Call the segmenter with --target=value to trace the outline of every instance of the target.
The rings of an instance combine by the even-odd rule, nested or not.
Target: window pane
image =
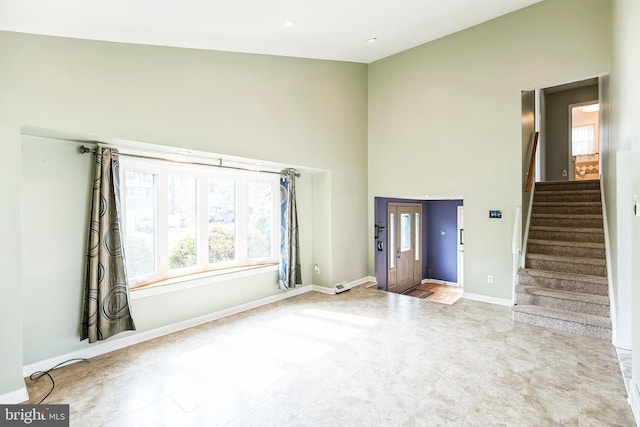
[[[420,227],[420,215],[419,213],[415,213],[415,259],[416,261],[420,260],[420,252],[419,250],[420,246],[419,241],[420,243],[420,237],[419,233]]]
[[[131,171],[125,171],[125,209],[124,216],[126,228],[125,233],[125,250],[127,274],[129,279],[134,279],[156,274],[157,270],[156,266],[155,235],[156,222],[155,217],[155,178],[154,174]]]
[[[273,214],[273,196],[272,186],[270,182],[248,182],[247,187],[247,238],[248,256],[250,259],[271,257],[272,253],[272,236]]]
[[[209,225],[208,242],[208,246],[209,252],[208,257],[209,263],[215,263],[227,261],[231,261],[235,259],[236,239],[236,230],[235,211],[236,207],[235,198],[235,181],[222,179],[209,181],[208,204]]]
[[[411,228],[411,214],[404,213],[400,215],[400,251],[403,252],[411,250],[411,241],[412,237]]]
[[[395,268],[396,247],[395,244],[395,214],[390,213],[389,220],[389,245],[388,249],[389,253],[389,265],[391,269]]]
[[[191,177],[177,176],[168,176],[168,209],[167,213],[169,269],[177,269],[195,266],[197,261],[196,236],[196,179]]]
[[[595,138],[594,125],[589,125],[585,126],[572,127],[572,156],[583,155],[589,155],[594,153],[597,151],[595,145]]]

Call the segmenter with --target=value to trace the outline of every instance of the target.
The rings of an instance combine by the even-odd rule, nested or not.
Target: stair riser
[[[530,230],[528,237],[529,239],[550,240],[560,241],[583,242],[604,243],[604,232],[595,232],[591,233],[558,231],[552,231]]]
[[[537,213],[548,214],[566,214],[568,215],[581,214],[602,215],[602,209],[600,204],[595,204],[587,206],[552,206],[538,205],[537,207],[535,203],[532,208],[532,213],[537,214]]]
[[[531,218],[530,225],[535,226],[563,227],[584,228],[603,228],[603,223],[602,219],[569,218],[543,218],[532,216]]]
[[[537,286],[558,290],[578,292],[589,293],[597,295],[608,296],[608,286],[605,284],[559,279],[544,277],[532,276],[521,272],[518,276],[518,283],[522,285]]]
[[[605,259],[605,250],[603,249],[569,246],[545,245],[533,244],[529,243],[527,246],[527,253],[547,254],[551,255],[570,256],[599,259]]]
[[[587,190],[600,190],[600,183],[597,181],[593,181],[591,182],[578,182],[556,183],[551,184],[545,183],[537,183],[535,186],[535,193],[546,191],[564,191]]]
[[[568,195],[560,194],[555,194],[535,193],[534,197],[536,202],[586,202],[601,203],[600,194],[566,194]]]
[[[535,269],[560,272],[564,273],[581,274],[606,277],[606,266],[566,262],[550,260],[527,259],[525,263],[526,268],[531,268]]]
[[[610,313],[610,307],[607,305],[597,304],[552,297],[551,296],[537,295],[525,292],[516,292],[515,304],[532,305],[537,305],[565,310],[579,313],[583,313],[605,317],[609,317]]]
[[[599,327],[572,322],[556,319],[552,319],[532,314],[513,311],[513,320],[516,321],[536,326],[544,327],[570,333],[601,339],[610,340],[611,338],[611,329]]]

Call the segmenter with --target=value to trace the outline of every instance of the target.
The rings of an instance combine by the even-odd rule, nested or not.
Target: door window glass
[[[412,246],[411,243],[412,238],[411,225],[411,214],[407,213],[401,213],[400,216],[400,251],[403,252],[410,251]]]
[[[389,244],[388,248],[389,252],[389,265],[391,269],[395,268],[395,250],[396,252],[395,243],[395,214],[390,212],[389,219]]]
[[[420,250],[419,252],[420,244],[419,245],[420,238],[419,232],[420,230],[420,214],[416,212],[415,215],[415,260],[418,261],[420,260]]]

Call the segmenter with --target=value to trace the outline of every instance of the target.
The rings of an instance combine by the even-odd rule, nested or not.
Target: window
[[[400,216],[400,252],[410,251],[412,246],[411,243],[411,214],[407,213],[401,213]]]
[[[207,167],[175,165],[164,162],[121,158],[122,202],[126,264],[131,288],[160,280],[226,268],[278,263],[279,223],[279,176],[274,174],[251,172],[231,172]]]
[[[584,126],[572,127],[572,156],[585,155],[590,155],[596,153],[597,150],[595,144],[595,125],[588,125]]]

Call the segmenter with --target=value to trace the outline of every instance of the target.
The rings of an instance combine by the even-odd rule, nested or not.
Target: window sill
[[[253,276],[264,273],[279,270],[279,264],[267,264],[267,265],[236,267],[225,269],[200,273],[163,280],[143,285],[130,290],[130,295],[132,300],[141,299],[146,297],[188,289],[212,284],[213,283],[227,281],[240,278]]]

